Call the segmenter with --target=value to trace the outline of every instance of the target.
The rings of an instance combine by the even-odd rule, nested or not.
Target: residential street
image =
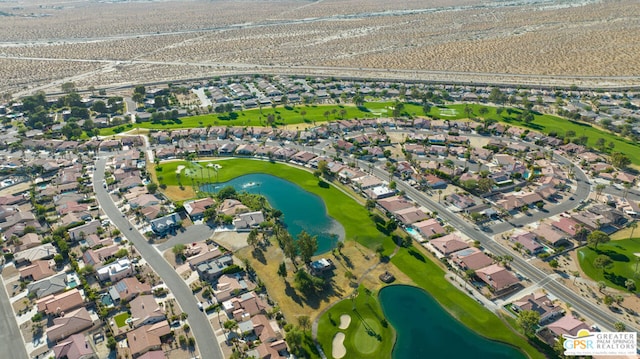
[[[579,312],[595,321],[604,330],[613,331],[614,323],[618,321],[605,309],[599,307],[567,288],[556,280],[549,280],[549,274],[542,271],[529,263],[522,258],[496,242],[487,235],[477,230],[463,219],[450,212],[441,204],[433,201],[421,192],[410,186],[403,181],[395,179],[399,190],[403,190],[408,196],[420,205],[438,212],[439,216],[455,228],[473,240],[478,240],[485,249],[497,255],[511,255],[514,259],[511,265],[515,270],[535,284],[537,283],[564,302],[569,303]],[[377,167],[373,169],[375,175],[381,178],[388,178],[387,172]],[[625,322],[627,330],[637,330],[631,323]]]
[[[220,359],[224,358],[206,314],[200,311],[197,306],[197,302],[190,289],[184,281],[164,259],[161,255],[123,215],[116,206],[107,190],[102,186],[106,162],[106,158],[100,158],[96,163],[96,169],[94,173],[94,189],[100,206],[115,226],[120,229],[123,235],[134,244],[137,250],[163,281],[174,295],[183,312],[188,313],[188,320],[198,348],[201,358]]]
[[[22,345],[23,339],[19,330],[11,304],[5,286],[5,282],[0,279],[0,284],[3,288],[0,291],[0,348],[2,348],[2,354],[0,357],[13,359],[24,358],[29,358],[28,354],[24,345]]]

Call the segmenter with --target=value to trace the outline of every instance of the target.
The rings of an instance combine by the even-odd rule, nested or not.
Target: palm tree
[[[636,229],[638,225],[637,222],[634,221],[629,224],[629,226],[631,229],[629,237],[630,240],[633,236],[634,230]]]

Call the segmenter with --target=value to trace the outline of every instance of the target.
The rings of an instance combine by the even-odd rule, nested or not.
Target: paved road
[[[136,230],[128,220],[115,205],[110,195],[102,185],[106,163],[106,159],[101,158],[97,161],[94,176],[94,188],[99,204],[114,225],[119,228],[125,237],[134,244],[137,250],[164,282],[174,295],[183,312],[187,313],[190,326],[200,352],[201,358],[214,359],[224,359],[212,328],[205,314],[198,309],[197,302],[190,289],[183,280],[152,245],[150,245],[140,232]]]
[[[506,222],[500,222],[488,228],[486,232],[493,234],[501,233],[512,229],[517,226],[520,227],[543,219],[555,215],[571,210],[578,206],[582,201],[587,199],[589,195],[591,186],[585,173],[577,166],[574,167],[575,182],[577,186],[575,193],[568,196],[566,200],[558,204],[553,206],[545,211],[533,211],[527,216],[516,218]],[[554,160],[563,165],[569,165],[572,163],[567,159],[558,155],[554,155]]]
[[[182,231],[173,236],[165,242],[156,245],[156,248],[161,252],[173,247],[177,244],[190,244],[190,243],[203,241],[211,237],[214,233],[214,229],[204,224],[197,224],[188,227]]]
[[[499,244],[485,234],[477,230],[463,219],[447,210],[444,206],[430,199],[423,193],[410,186],[403,181],[396,179],[398,189],[403,191],[418,204],[438,213],[441,218],[470,238],[478,241],[489,251],[497,255],[511,255],[514,259],[510,266],[534,283],[540,283],[542,288],[553,294],[561,300],[572,305],[577,311],[590,318],[600,325],[603,330],[613,330],[615,322],[619,321],[608,310],[604,310],[569,289],[554,279],[549,280],[549,274],[542,271],[508,249]],[[388,178],[388,173],[377,167],[373,169],[374,174],[380,178]],[[626,322],[627,331],[638,330],[628,322]]]
[[[6,289],[4,281],[0,279],[0,285],[2,285],[2,289],[0,289],[0,347],[2,351],[0,357],[5,358],[17,359],[20,358],[28,358],[29,356],[23,343],[24,341],[20,332]]]

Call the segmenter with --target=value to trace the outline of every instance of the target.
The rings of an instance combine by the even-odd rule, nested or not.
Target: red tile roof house
[[[279,340],[271,343],[262,343],[253,350],[248,352],[250,357],[254,357],[260,359],[284,359],[290,357],[288,351],[285,340]]]
[[[531,232],[524,232],[526,233],[515,234],[510,236],[510,240],[515,243],[521,243],[522,247],[527,253],[532,255],[536,255],[544,250],[544,247],[536,240],[537,236]]]
[[[137,358],[139,359],[166,359],[166,357],[163,351],[161,350],[155,350],[153,351],[149,351],[142,355]]]
[[[230,275],[224,274],[218,279],[214,293],[215,296],[218,302],[223,302],[243,293],[247,290],[247,286],[246,282],[242,279],[234,275]]]
[[[555,228],[560,230],[569,235],[573,237],[577,232],[579,228],[579,223],[571,218],[562,217],[557,221],[552,223],[551,225]]]
[[[447,256],[455,252],[469,247],[468,243],[463,240],[456,234],[453,233],[442,237],[435,238],[430,241],[431,246],[443,255]]]
[[[55,346],[53,348],[55,359],[60,359],[64,358],[71,359],[96,359],[98,358],[94,351],[92,346],[89,343],[84,334],[73,334],[68,339],[61,342]]]
[[[450,257],[452,262],[464,271],[465,270],[477,270],[493,264],[493,259],[477,248],[471,247],[452,253]]]
[[[139,327],[144,325],[156,323],[165,320],[166,318],[165,314],[152,295],[141,295],[129,302],[131,315],[131,322],[134,327]]]
[[[407,208],[399,210],[394,212],[395,217],[400,220],[403,224],[408,225],[428,218],[427,214],[418,208],[412,207],[414,208]]]
[[[46,332],[48,341],[55,342],[66,338],[70,335],[74,334],[91,327],[94,324],[88,311],[83,307],[72,312],[61,314],[61,316],[53,319],[54,326],[47,328]]]
[[[222,305],[228,316],[237,318],[242,316],[243,314],[247,313],[251,316],[258,314],[267,308],[266,307],[260,298],[256,296],[255,292],[250,292],[243,294],[239,297],[233,298],[229,300],[222,303]]]
[[[411,225],[418,230],[425,238],[429,239],[445,234],[445,230],[437,220],[433,218],[428,219]]]
[[[567,315],[554,322],[547,325],[548,329],[550,329],[556,336],[567,335],[576,336],[579,330],[583,329],[590,330],[589,326],[585,323],[577,319],[570,315]]]
[[[265,343],[269,343],[274,342],[277,340],[282,339],[282,336],[276,324],[271,322],[265,315],[261,314],[252,317],[251,320],[253,324],[253,330],[255,334],[259,337],[261,342]]]
[[[150,194],[146,193],[148,194],[143,194],[136,197],[128,201],[132,209],[139,208],[144,208],[152,205],[156,205],[161,203],[160,199],[159,199],[154,195]]]
[[[386,198],[377,200],[377,203],[387,211],[387,212],[392,213],[399,210],[409,208],[415,207],[412,202],[403,197],[396,196]]]
[[[215,205],[215,201],[212,198],[208,197],[202,199],[191,201],[185,202],[183,205],[189,216],[193,220],[198,220],[203,218],[206,210],[207,209]]]
[[[491,291],[496,294],[504,293],[513,288],[520,283],[517,277],[511,272],[497,264],[492,265],[476,270],[476,276],[488,285]]]
[[[537,237],[540,241],[548,244],[554,247],[569,243],[567,239],[565,234],[559,231],[555,230],[552,226],[547,223],[540,223],[536,229],[532,231]]]
[[[116,252],[121,248],[117,245],[110,245],[112,246],[103,247],[95,250],[91,249],[86,250],[83,255],[83,259],[86,264],[94,266],[100,265],[114,256]]]
[[[48,315],[53,314],[60,314],[82,306],[84,305],[84,301],[78,289],[74,288],[66,292],[51,295],[41,298],[35,302],[39,312],[43,312]]]
[[[142,326],[127,333],[127,341],[132,358],[136,358],[144,354],[149,351],[161,349],[162,338],[171,334],[171,329],[167,321],[165,321],[154,324]]]
[[[114,285],[110,291],[110,295],[113,289],[118,295],[117,298],[113,298],[115,294],[114,292],[111,298],[115,300],[117,299],[126,302],[141,294],[151,294],[151,288],[150,284],[141,282],[135,277],[128,277],[124,278]]]
[[[41,260],[33,261],[31,265],[24,267],[19,270],[21,280],[35,281],[52,276],[55,272],[52,268],[55,264],[51,261]]]
[[[41,238],[35,233],[28,233],[19,238],[19,240],[21,244],[19,246],[19,250],[22,250],[32,248],[41,245]]]
[[[525,202],[520,198],[514,195],[507,195],[502,198],[496,202],[496,205],[506,211],[511,213],[519,211],[519,209],[525,205]]]
[[[540,318],[539,323],[543,323],[563,313],[563,309],[559,306],[555,305],[543,292],[536,292],[525,296],[513,302],[512,307],[515,311],[520,312],[526,310],[534,310],[540,314]]]

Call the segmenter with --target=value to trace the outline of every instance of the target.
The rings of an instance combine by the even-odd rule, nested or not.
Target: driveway
[[[156,245],[155,247],[161,252],[163,252],[168,249],[171,248],[177,244],[189,244],[195,242],[199,242],[204,241],[210,238],[214,233],[214,229],[204,224],[197,224],[186,228],[182,231],[177,233],[175,236],[171,236],[167,241]]]

